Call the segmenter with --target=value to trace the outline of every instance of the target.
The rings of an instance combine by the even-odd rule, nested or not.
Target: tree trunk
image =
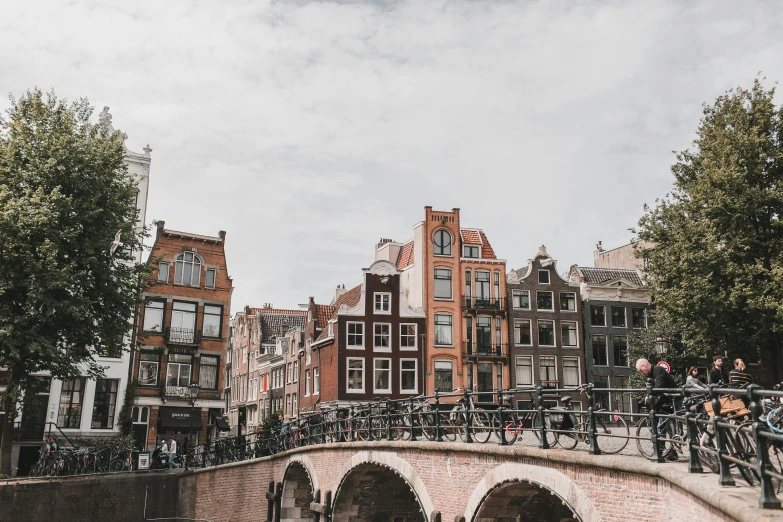
[[[11,475],[11,462],[13,438],[13,430],[15,414],[15,409],[12,405],[11,396],[6,396],[3,406],[5,415],[0,416],[0,475]]]

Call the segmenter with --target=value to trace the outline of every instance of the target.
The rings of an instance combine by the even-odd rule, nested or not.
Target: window
[[[614,360],[613,362],[615,366],[628,366],[627,341],[627,336],[614,336],[613,341],[613,350]]]
[[[538,342],[539,346],[555,346],[554,329],[554,321],[548,321],[538,320]]]
[[[313,369],[313,394],[315,395],[319,394],[320,390],[320,369],[321,368],[317,367]]]
[[[204,312],[202,334],[205,337],[216,338],[220,338],[221,333],[222,313],[222,306],[206,305],[204,307]]]
[[[549,270],[539,270],[538,273],[538,283],[541,284],[549,284],[550,282],[550,274]]]
[[[348,375],[347,388],[347,392],[364,392],[364,358],[349,358],[347,360]]]
[[[434,270],[434,298],[439,299],[452,299],[452,272],[450,269],[436,268]]]
[[[576,311],[576,294],[573,292],[560,292],[560,311]]]
[[[387,314],[391,313],[390,308],[391,293],[374,293],[374,310],[376,313]]]
[[[175,266],[175,276],[174,283],[189,286],[199,286],[200,281],[201,263],[200,257],[193,252],[188,251],[182,253],[177,256]]]
[[[609,396],[609,392],[594,392],[596,409],[610,409]],[[609,375],[594,375],[594,388],[609,388]],[[623,395],[630,397],[627,393]]]
[[[143,327],[144,331],[155,332],[163,332],[163,327],[165,303],[163,301],[151,300],[145,300],[145,311]]]
[[[576,357],[563,357],[563,387],[576,387],[580,385],[580,376],[579,359]]]
[[[79,428],[81,420],[85,383],[85,378],[78,378],[62,382],[58,416],[58,426],[61,428]]]
[[[565,347],[578,347],[577,328],[577,322],[561,321],[561,329],[562,345]]]
[[[417,369],[417,359],[400,359],[400,391],[403,393],[417,393],[417,384],[418,380]]]
[[[530,309],[530,298],[529,291],[525,290],[512,290],[512,304],[513,308],[518,309]]]
[[[496,271],[492,274],[494,274],[494,286],[495,298],[498,299],[501,297],[500,292],[500,276],[499,272]]]
[[[400,324],[400,350],[417,350],[417,324]]]
[[[96,381],[96,387],[94,399],[91,428],[96,429],[113,429],[115,413],[118,387],[119,380],[110,380],[102,379]]]
[[[196,313],[197,304],[191,303],[174,301],[172,304],[172,310],[170,334],[170,341],[185,343],[193,343],[195,339]]]
[[[169,263],[160,263],[158,273],[158,281],[167,283],[169,276]]]
[[[497,390],[503,390],[503,369],[504,365],[502,363],[496,365],[496,368]]]
[[[493,363],[477,363],[477,376],[478,392],[493,392]],[[481,393],[477,398],[478,401],[483,402],[488,402],[492,401],[492,394],[485,394]]]
[[[391,392],[391,359],[374,359],[374,392]]]
[[[479,246],[471,245],[465,245],[463,248],[463,257],[468,258],[479,258]]]
[[[450,361],[434,361],[434,379],[435,391],[450,392],[454,389],[453,384],[453,363]]]
[[[139,384],[143,386],[157,386],[158,381],[160,356],[156,353],[148,352],[140,352],[140,357],[138,377]]]
[[[492,353],[492,341],[491,337],[492,333],[491,328],[491,318],[487,316],[478,316],[476,319],[476,336],[477,352],[485,354]]]
[[[190,384],[190,380],[192,363],[192,359],[190,355],[176,354],[169,354],[168,359],[166,382],[166,386],[179,387],[188,387]]]
[[[554,311],[553,302],[553,292],[547,291],[543,292],[539,291],[540,292],[536,292],[537,302],[537,309],[545,311]]]
[[[611,306],[612,322],[612,327],[626,327],[626,307],[619,307]]]
[[[601,305],[600,306],[592,305],[590,306],[591,318],[591,326],[605,326],[605,307]]]
[[[450,233],[446,230],[437,230],[434,235],[434,255],[439,256],[452,256],[452,238]]]
[[[200,388],[208,390],[217,390],[218,386],[219,357],[202,355],[200,358],[199,379]]]
[[[606,335],[593,335],[592,338],[593,366],[608,366],[607,345]]]
[[[206,275],[205,288],[215,289],[216,281],[216,275],[217,269],[206,269]]]
[[[646,309],[642,307],[632,307],[632,328],[647,328],[647,318]]]
[[[490,272],[484,271],[475,271],[476,283],[476,300],[477,304],[489,304],[490,297]]]
[[[311,362],[311,352],[312,352],[310,344],[311,344],[310,339],[307,339],[306,343],[305,344],[305,364],[310,366]],[[330,336],[333,336],[333,330],[332,332],[333,323],[329,322],[329,332]]]
[[[347,322],[347,348],[363,348],[363,338],[364,324],[357,322]]]
[[[533,382],[532,373],[532,357],[526,356],[516,356],[516,386],[532,386]]]
[[[531,327],[530,320],[516,320],[514,324],[514,335],[515,337],[514,341],[516,345],[532,345],[531,331]]]
[[[310,370],[306,370],[305,373],[305,396],[309,396],[310,394],[311,383]]]
[[[294,365],[293,383],[298,383],[299,369],[299,361],[297,360],[293,363]]]
[[[293,382],[293,364],[288,362],[287,367],[287,377],[286,384],[294,383]]]
[[[469,300],[472,296],[472,290],[471,271],[466,269],[465,274],[465,296],[467,299],[466,303],[471,304]]]
[[[391,351],[391,324],[385,323],[374,323],[374,349],[382,351]]]
[[[497,354],[500,355],[502,346],[502,321],[500,317],[495,317],[495,341],[497,350]]]
[[[444,346],[453,346],[452,327],[452,316],[445,314],[435,314],[435,345]]]
[[[557,382],[556,364],[556,357],[552,356],[541,356],[539,359],[539,377],[542,382],[555,383]]]

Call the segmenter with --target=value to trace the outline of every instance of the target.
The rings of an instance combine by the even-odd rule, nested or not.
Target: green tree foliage
[[[133,409],[138,398],[137,381],[134,380],[128,383],[125,391],[123,405],[118,415],[118,424],[120,427],[122,435],[132,435],[132,415]]]
[[[783,154],[781,130],[783,115],[773,102],[774,89],[765,90],[758,78],[750,90],[739,88],[727,91],[711,105],[705,105],[693,148],[676,154],[677,161],[672,167],[675,188],[653,208],[647,207],[639,222],[638,239],[653,243],[639,252],[648,262],[647,272],[659,321],[679,326],[681,346],[687,351],[707,355],[728,354],[730,358],[743,357],[749,362],[762,361],[767,384],[783,380],[782,334],[783,324]]]
[[[45,371],[62,380],[80,375],[95,378],[104,372],[93,356],[121,348],[123,336],[129,331],[145,266],[134,264],[129,248],[139,252],[143,231],[135,227],[137,184],[124,165],[124,136],[103,123],[90,124],[92,109],[84,98],[71,104],[36,89],[17,99],[11,98],[11,106],[0,120],[0,367],[6,367],[9,385],[3,398],[8,419],[13,419],[15,406],[25,390],[33,391],[37,381],[30,374]],[[111,254],[110,247],[118,230],[123,246]],[[10,437],[3,436],[3,457],[10,451]],[[8,458],[1,458],[0,473],[9,469]],[[6,425],[3,435],[10,433]]]

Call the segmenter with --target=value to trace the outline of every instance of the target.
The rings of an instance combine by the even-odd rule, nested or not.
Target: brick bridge
[[[597,456],[579,452],[510,446],[422,442],[357,442],[306,447],[269,457],[200,470],[180,475],[178,516],[213,521],[358,521],[425,522],[448,521],[561,521],[577,519],[584,522],[603,521],[723,520],[760,521],[783,520],[783,512],[757,509],[758,492],[747,487],[720,488],[715,475],[689,475],[685,463],[655,464],[641,458],[625,456]]]

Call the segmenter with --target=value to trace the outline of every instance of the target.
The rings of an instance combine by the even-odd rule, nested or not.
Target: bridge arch
[[[310,509],[310,503],[313,499],[313,494],[317,488],[317,477],[313,471],[312,462],[304,455],[298,455],[291,458],[287,461],[282,481],[283,485],[281,503],[281,520],[287,522],[307,522],[313,519]]]
[[[491,503],[501,506],[506,502],[497,496],[511,497],[515,495],[533,495],[547,491],[558,498],[557,505],[566,505],[581,522],[600,522],[601,518],[595,507],[584,491],[580,488],[566,475],[555,469],[512,462],[508,462],[497,466],[485,474],[475,487],[465,508],[464,517],[467,522],[476,522],[486,517],[490,503],[485,501],[495,496]],[[488,518],[498,518],[493,515]]]
[[[347,521],[351,509],[355,510],[355,505],[350,504],[352,500],[360,494],[355,488],[363,480],[372,480],[373,475],[386,474],[379,477],[380,483],[391,484],[396,482],[403,495],[409,493],[417,504],[421,514],[421,521],[429,522],[429,516],[434,509],[432,501],[421,477],[415,470],[412,465],[392,452],[372,451],[362,451],[355,454],[345,462],[339,475],[338,483],[333,500],[333,521],[338,522]]]

